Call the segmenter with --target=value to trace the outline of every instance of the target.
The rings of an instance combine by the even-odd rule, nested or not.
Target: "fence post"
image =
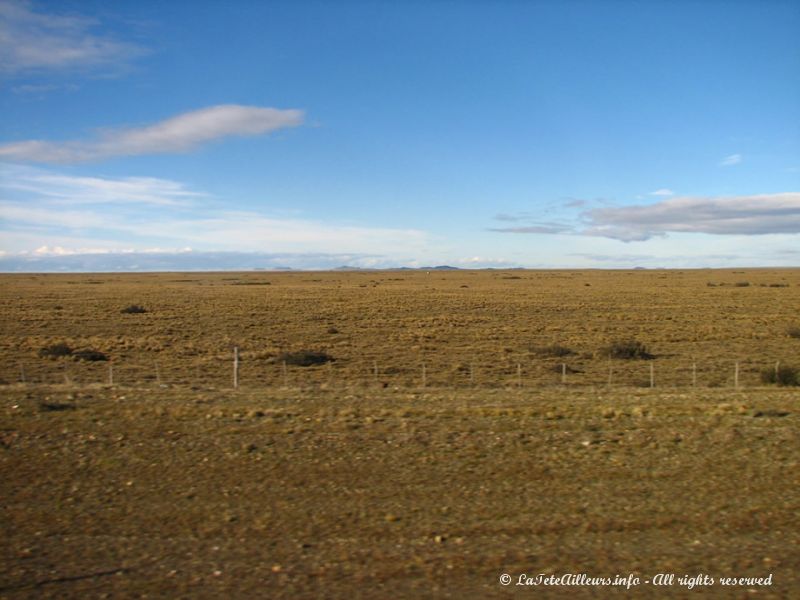
[[[697,366],[696,362],[693,362],[692,380],[692,384],[693,388],[697,388]]]
[[[114,382],[113,371],[113,364],[109,364],[109,375],[108,377],[109,381],[109,385],[113,386]]]
[[[427,377],[426,366],[424,362],[422,364],[422,387],[427,387]]]
[[[739,387],[739,361],[735,362],[734,385],[737,390]]]
[[[561,376],[561,382],[562,384],[566,384],[566,372],[567,374],[566,367],[566,363],[562,363]]]
[[[521,365],[519,362],[517,365],[517,381],[518,387],[522,387],[522,374]]]
[[[377,385],[379,376],[379,370],[377,361],[373,361],[373,379],[375,384]]]
[[[233,387],[236,389],[239,385],[239,352],[238,347],[234,347],[233,372]]]
[[[655,387],[654,368],[654,366],[651,362],[650,367],[650,387],[653,388]]]

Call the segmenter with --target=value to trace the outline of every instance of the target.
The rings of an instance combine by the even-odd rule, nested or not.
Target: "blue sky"
[[[373,267],[449,264],[462,267],[700,267],[800,266],[800,2],[788,1],[407,2],[121,2],[0,0],[0,270],[75,270],[245,268],[259,267],[329,268],[344,264]]]

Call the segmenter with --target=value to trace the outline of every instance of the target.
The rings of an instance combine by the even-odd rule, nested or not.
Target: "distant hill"
[[[457,267],[455,267],[447,265],[438,265],[440,266],[428,267],[429,266],[423,267],[419,267],[418,271],[419,270],[429,270],[427,271],[434,270],[440,271],[453,270],[461,270]]]

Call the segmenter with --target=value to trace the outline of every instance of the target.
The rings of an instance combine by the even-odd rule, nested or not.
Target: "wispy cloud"
[[[675,193],[671,190],[666,188],[661,188],[649,193],[650,196],[664,197],[673,196],[674,194]]]
[[[166,206],[177,206],[186,205],[189,200],[200,198],[203,194],[189,190],[184,184],[166,179],[144,177],[108,178],[63,175],[40,169],[16,165],[0,165],[0,188],[12,192],[32,194],[39,198],[46,199],[55,204],[72,205],[122,203],[133,203]]]
[[[325,222],[320,220],[274,216],[258,210],[233,210],[210,206],[199,193],[178,182],[152,178],[127,178],[117,179],[73,176],[37,169],[15,166],[2,172],[3,199],[0,203],[0,249],[7,252],[30,251],[43,246],[68,249],[101,247],[110,250],[162,247],[191,247],[205,251],[360,253],[415,254],[422,256],[428,243],[428,234],[419,230]],[[158,219],[153,219],[153,205],[158,205]]]
[[[503,213],[499,213],[494,216],[494,220],[509,223],[520,223],[520,225],[505,227],[488,228],[487,231],[506,233],[535,233],[550,234],[561,233],[572,229],[570,225],[559,222],[541,220],[541,216],[530,212],[518,212],[513,214]]]
[[[626,241],[639,241],[673,232],[685,232],[727,235],[800,234],[800,192],[727,197],[683,197],[666,200],[657,204],[594,209],[583,214],[587,227],[579,233],[611,238]]]
[[[46,163],[75,163],[98,160],[116,156],[185,152],[211,141],[230,136],[253,136],[302,124],[304,117],[303,111],[294,109],[282,110],[273,108],[236,105],[219,105],[184,113],[145,127],[106,130],[93,139],[58,142],[31,140],[10,143],[0,146],[0,159]]]
[[[531,220],[535,216],[531,213],[527,212],[522,212],[513,214],[505,213],[499,213],[494,216],[494,220],[505,222],[518,222]]]
[[[724,167],[736,165],[742,162],[743,158],[741,154],[733,154],[728,156],[721,160],[718,164]]]
[[[222,252],[194,251],[190,249],[168,249],[152,248],[141,250],[110,251],[103,249],[76,252],[69,249],[48,247],[38,249],[32,252],[11,254],[0,252],[0,272],[57,272],[62,271],[79,272],[140,271],[213,271],[236,270],[332,269],[344,265],[368,268],[385,268],[397,266],[397,262],[382,255],[339,253],[277,253],[255,252]]]
[[[572,231],[572,227],[560,224],[539,224],[539,225],[499,228],[489,228],[488,231],[504,233],[533,234],[554,234],[570,232]]]
[[[62,15],[35,11],[30,3],[20,0],[0,0],[0,74],[12,75],[34,72],[47,72],[69,69],[96,69],[101,68],[117,70],[122,65],[148,52],[141,46],[106,35],[93,34],[93,29],[98,23],[96,19],[74,15]]]
[[[49,92],[60,90],[71,92],[78,90],[79,86],[75,84],[24,84],[15,86],[10,89],[14,94],[32,96],[42,96]]]

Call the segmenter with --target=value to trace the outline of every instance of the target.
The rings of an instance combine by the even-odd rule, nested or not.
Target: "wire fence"
[[[547,360],[516,362],[510,360],[453,362],[432,358],[399,365],[385,364],[377,359],[333,361],[313,366],[299,366],[275,359],[247,359],[236,349],[228,356],[177,358],[162,357],[87,361],[68,359],[30,359],[5,364],[0,371],[0,384],[68,384],[75,385],[102,384],[129,387],[152,386],[174,386],[228,388],[246,388],[367,387],[401,389],[434,388],[486,388],[585,387],[696,388],[720,387],[741,388],[760,387],[780,380],[779,373],[785,362],[765,359],[755,359],[700,361],[614,360],[571,361]]]

